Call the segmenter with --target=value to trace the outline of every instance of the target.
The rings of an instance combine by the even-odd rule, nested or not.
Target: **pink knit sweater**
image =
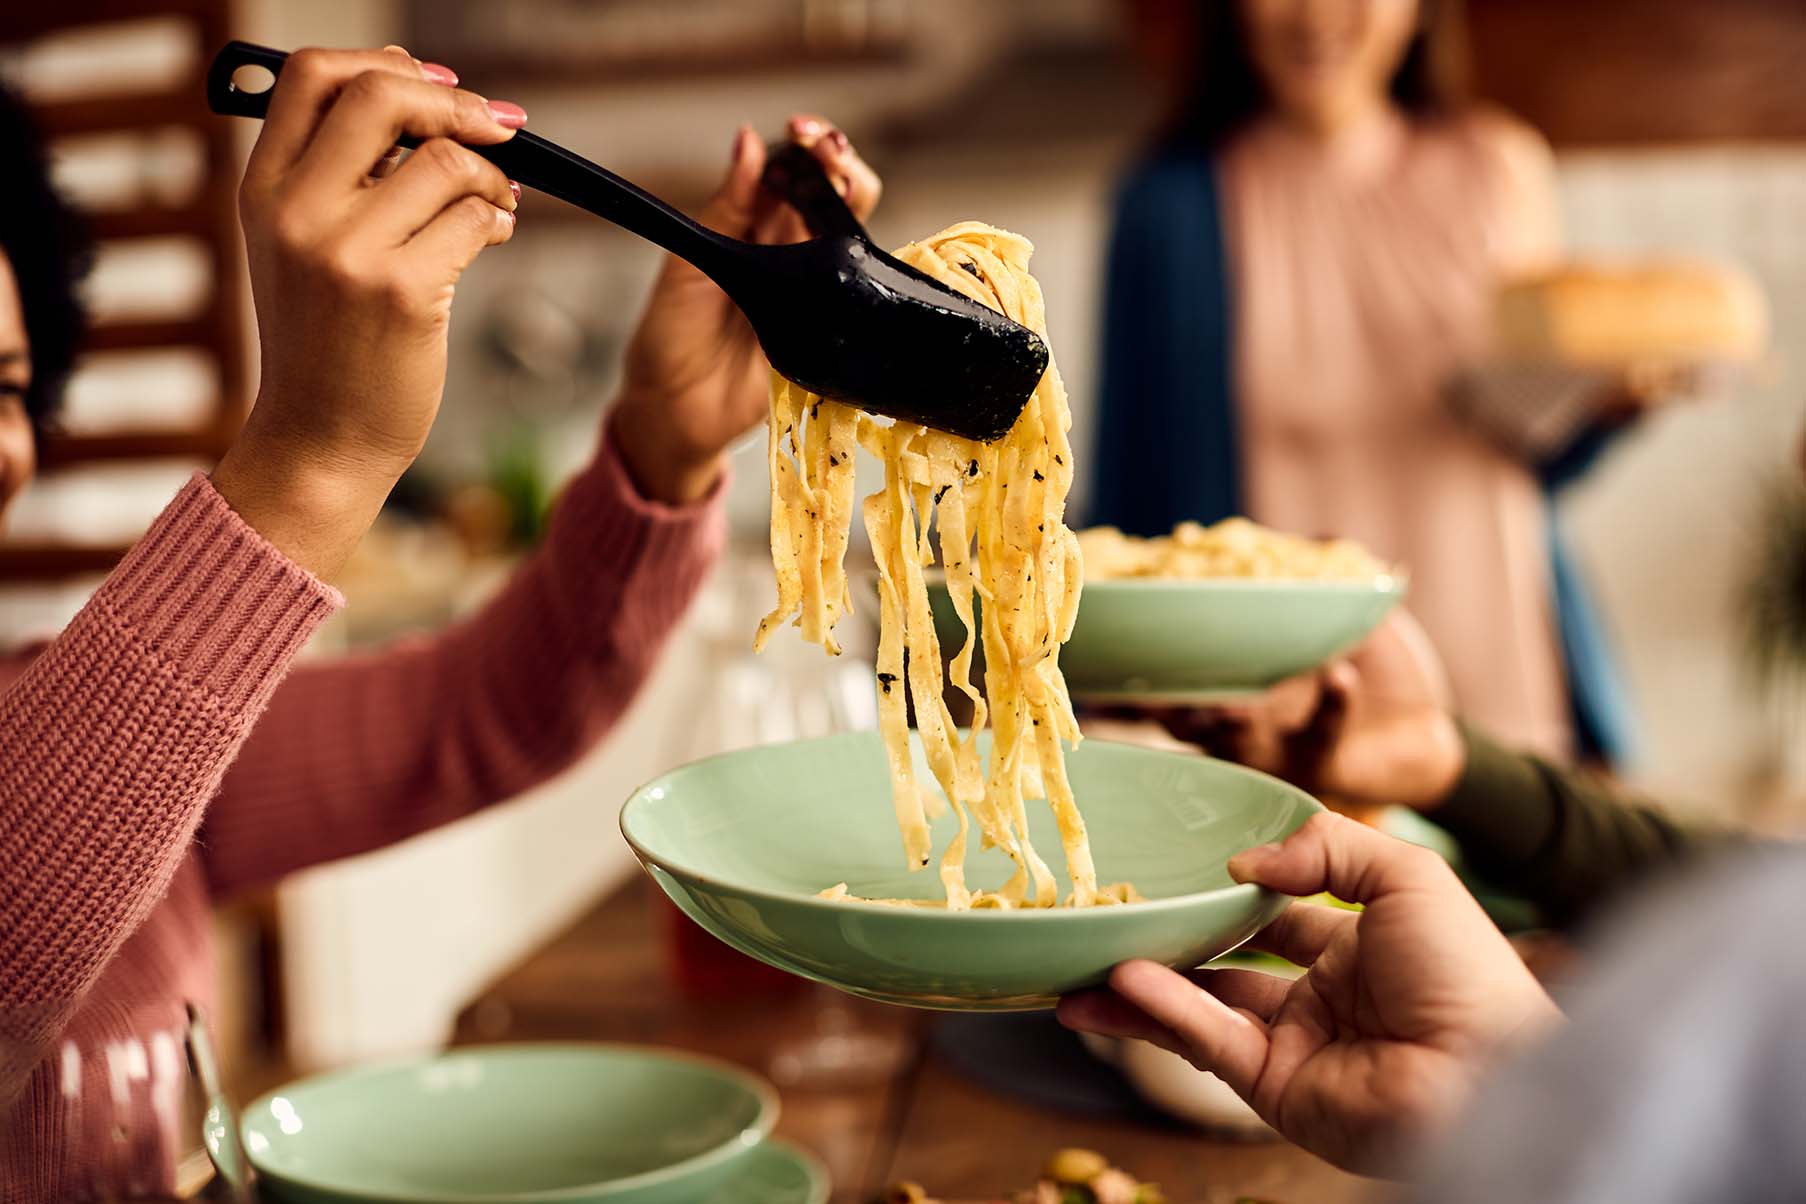
[[[376,654],[288,670],[312,631],[343,602],[339,594],[293,564],[239,519],[203,476],[193,479],[61,636],[31,660],[0,661],[0,1171],[0,1200],[35,1202],[164,1189],[189,1135],[179,1131],[183,1002],[210,1000],[209,903],[312,865],[385,846],[512,796],[560,771],[603,735],[631,700],[720,548],[720,505],[675,509],[641,499],[607,440],[605,449],[559,503],[546,542],[496,599],[468,622]],[[122,1115],[124,1141],[108,1129]]]

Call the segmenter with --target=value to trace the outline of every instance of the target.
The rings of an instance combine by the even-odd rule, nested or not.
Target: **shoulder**
[[[1444,133],[1458,149],[1454,159],[1464,174],[1472,210],[1486,231],[1495,265],[1511,276],[1536,270],[1560,257],[1561,223],[1554,155],[1546,139],[1531,126],[1500,108],[1478,105],[1445,122]]]
[[[1486,104],[1476,104],[1451,121],[1452,128],[1458,138],[1475,152],[1490,170],[1503,176],[1507,182],[1552,182],[1554,173],[1554,156],[1548,141],[1532,126],[1503,108]]]

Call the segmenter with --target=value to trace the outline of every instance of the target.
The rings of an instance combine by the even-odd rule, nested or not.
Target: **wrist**
[[[720,478],[725,464],[722,449],[697,446],[673,429],[663,405],[655,399],[626,395],[611,409],[604,437],[610,439],[636,489],[649,500],[676,506],[696,504],[709,496]]]
[[[380,511],[402,470],[364,461],[296,451],[292,442],[268,435],[252,419],[210,475],[215,489],[242,519],[291,560],[323,580],[331,577],[341,568]]]

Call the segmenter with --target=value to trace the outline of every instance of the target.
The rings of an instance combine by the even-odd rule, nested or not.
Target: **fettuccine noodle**
[[[863,500],[862,513],[880,576],[880,636],[877,658],[880,722],[905,854],[912,870],[931,864],[930,819],[941,800],[916,782],[908,731],[908,702],[913,699],[919,736],[933,777],[957,814],[960,827],[939,861],[947,908],[1054,906],[1056,879],[1029,841],[1026,802],[1044,796],[1055,814],[1073,890],[1067,902],[1078,907],[1137,898],[1128,886],[1099,887],[1081,815],[1065,772],[1063,742],[1081,739],[1057,656],[1076,618],[1082,580],[1079,543],[1063,518],[1073,474],[1069,409],[1058,371],[1051,363],[1019,419],[1006,437],[988,445],[924,427],[886,423],[773,376],[770,418],[771,544],[778,585],[778,603],[758,627],[757,649],[793,614],[804,638],[838,654],[833,627],[852,607],[844,561],[852,517],[856,447],[863,446],[885,465],[884,489]],[[898,258],[1046,337],[1042,294],[1027,265],[1033,248],[1025,238],[978,223],[962,223],[899,251]],[[935,562],[930,522],[936,526],[947,588],[967,636],[950,663],[954,684],[973,704],[970,732],[959,732],[943,699],[942,653],[933,624],[924,571]],[[974,820],[985,848],[999,848],[1016,863],[1013,877],[997,892],[974,892],[965,885],[964,860]],[[985,661],[983,693],[973,685],[970,668],[981,638]],[[994,733],[988,771],[979,758],[978,733],[989,723]],[[982,599],[982,632],[974,628],[974,597]],[[823,894],[847,898],[844,883]]]

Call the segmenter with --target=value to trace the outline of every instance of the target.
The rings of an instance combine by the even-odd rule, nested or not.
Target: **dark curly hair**
[[[0,165],[4,165],[5,186],[0,188],[0,250],[10,262],[23,310],[24,324],[30,344],[31,382],[25,397],[25,408],[39,438],[50,429],[86,330],[86,315],[78,289],[92,262],[92,242],[77,212],[59,196],[51,182],[43,141],[22,98],[0,82]]]

